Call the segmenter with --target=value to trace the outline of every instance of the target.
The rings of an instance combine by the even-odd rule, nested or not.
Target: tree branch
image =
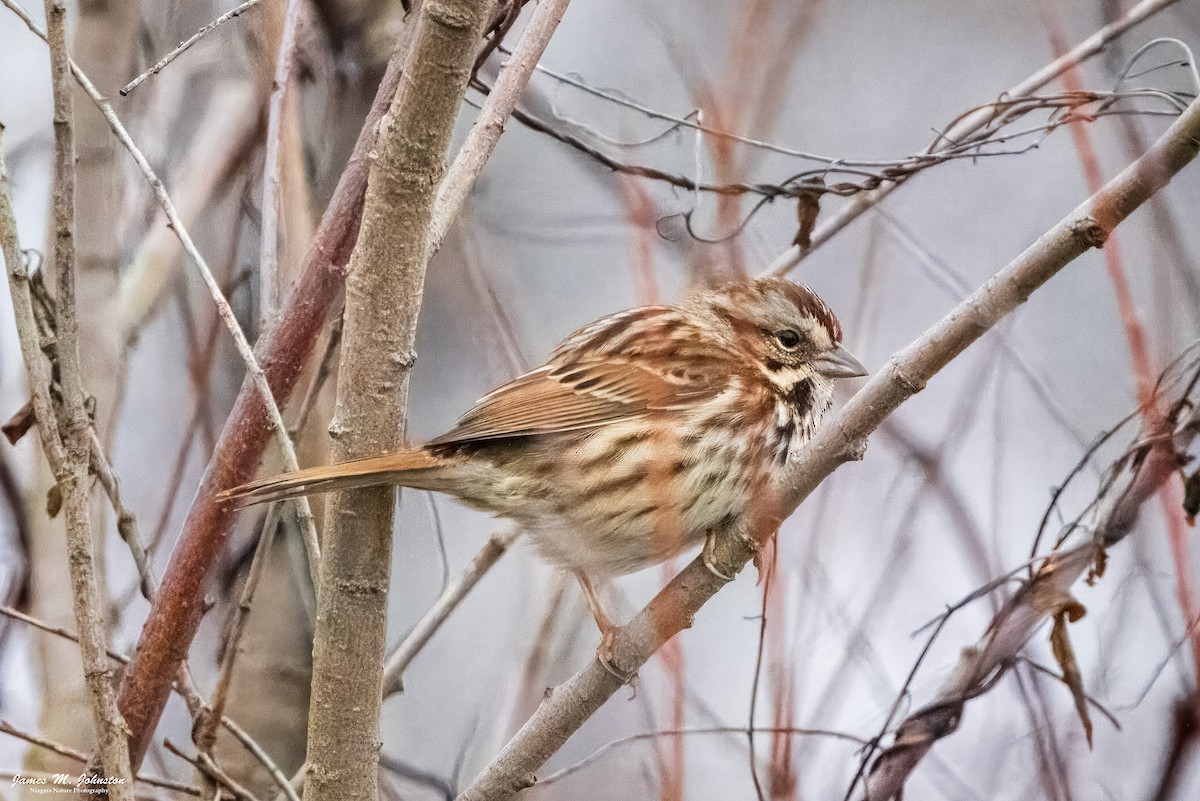
[[[1149,150],[907,347],[899,352],[826,424],[788,466],[787,486],[778,498],[764,500],[747,529],[719,539],[713,556],[717,570],[729,576],[739,571],[758,551],[761,543],[836,467],[863,456],[870,433],[905,400],[920,390],[938,372],[1071,261],[1092,247],[1100,247],[1114,227],[1171,180],[1200,151],[1200,102],[1193,102]],[[460,801],[491,801],[508,797],[533,783],[535,771],[621,686],[619,680],[596,660],[549,694],[532,717],[460,797]],[[690,625],[695,612],[725,584],[697,557],[620,632],[613,647],[615,668],[630,676],[669,638]]]
[[[430,235],[432,252],[438,250],[483,167],[493,151],[523,91],[566,10],[569,0],[539,0],[507,64],[500,74],[481,110],[476,121],[454,160],[438,190]]]
[[[62,0],[45,0],[54,107],[55,157],[52,215],[54,269],[57,284],[56,349],[65,418],[58,432],[62,446],[45,449],[63,498],[74,613],[79,634],[85,682],[92,698],[92,715],[97,737],[99,762],[105,776],[114,780],[109,796],[120,801],[133,798],[126,726],[117,707],[113,676],[106,657],[106,629],[103,600],[96,568],[95,544],[90,505],[91,422],[86,409],[79,351],[79,334],[75,293],[76,271],[74,234],[75,218],[75,154],[70,63],[66,41],[66,8]],[[21,262],[10,263],[10,279],[16,284]],[[44,442],[51,434],[41,433]],[[49,386],[38,389],[48,393]]]
[[[381,122],[376,158],[370,169],[359,237],[349,264],[336,412],[330,427],[335,462],[396,450],[402,442],[409,372],[413,363],[416,329],[429,254],[429,233],[436,188],[445,170],[445,158],[458,109],[491,6],[491,0],[427,0],[422,6],[405,68],[407,78]],[[330,502],[315,631],[305,799],[312,801],[378,798],[379,724],[395,487],[383,486],[334,493]]]

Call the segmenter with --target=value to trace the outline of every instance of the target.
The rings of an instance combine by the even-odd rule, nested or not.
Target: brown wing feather
[[[432,446],[458,444],[476,441],[578,431],[663,410],[677,410],[696,405],[721,393],[730,378],[727,371],[701,370],[661,372],[656,367],[664,363],[660,353],[648,354],[639,343],[669,341],[672,332],[682,347],[695,347],[695,332],[682,330],[680,318],[655,311],[651,325],[665,327],[668,331],[635,331],[623,314],[597,322],[567,340],[572,348],[559,347],[547,365],[531,371],[487,395],[460,419],[454,429],[428,443]],[[619,325],[621,337],[613,335]]]

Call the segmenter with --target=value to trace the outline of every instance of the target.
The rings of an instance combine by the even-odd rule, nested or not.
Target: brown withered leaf
[[[7,422],[0,426],[0,430],[11,444],[15,445],[30,429],[36,421],[31,401],[28,401],[18,409]]]
[[[1093,726],[1088,709],[1088,702],[1083,684],[1082,674],[1075,656],[1068,632],[1067,625],[1068,621],[1075,622],[1083,613],[1083,607],[1077,602],[1073,602],[1076,609],[1065,607],[1055,616],[1050,638],[1053,655],[1063,673],[1062,677],[1072,694],[1076,710],[1083,726],[1089,749],[1093,743]]]
[[[796,196],[797,212],[797,231],[792,244],[799,246],[802,251],[808,251],[811,246],[811,234],[814,229],[820,210],[821,191],[815,189],[800,191]]]
[[[1196,526],[1196,518],[1200,513],[1200,468],[1184,479],[1184,493],[1183,508],[1187,517],[1189,525]]]
[[[48,516],[53,520],[61,510],[63,501],[62,493],[58,484],[54,484],[48,489],[46,499],[46,509]]]
[[[1085,580],[1088,586],[1094,586],[1097,580],[1103,577],[1106,570],[1108,558],[1107,550],[1102,543],[1097,542],[1095,548],[1093,561]]]

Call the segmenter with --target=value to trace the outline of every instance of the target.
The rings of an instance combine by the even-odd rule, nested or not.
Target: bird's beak
[[[868,374],[866,368],[839,342],[835,347],[813,360],[812,365],[819,374],[829,378],[846,378],[864,376]]]

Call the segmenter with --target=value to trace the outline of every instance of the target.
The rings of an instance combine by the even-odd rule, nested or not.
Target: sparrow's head
[[[783,392],[789,391],[797,382],[814,378],[833,379],[866,375],[865,367],[841,344],[842,332],[837,318],[821,298],[806,286],[781,278],[764,278],[756,280],[733,283],[698,297],[696,302],[704,304],[729,327],[739,349],[746,351],[771,383]]]

